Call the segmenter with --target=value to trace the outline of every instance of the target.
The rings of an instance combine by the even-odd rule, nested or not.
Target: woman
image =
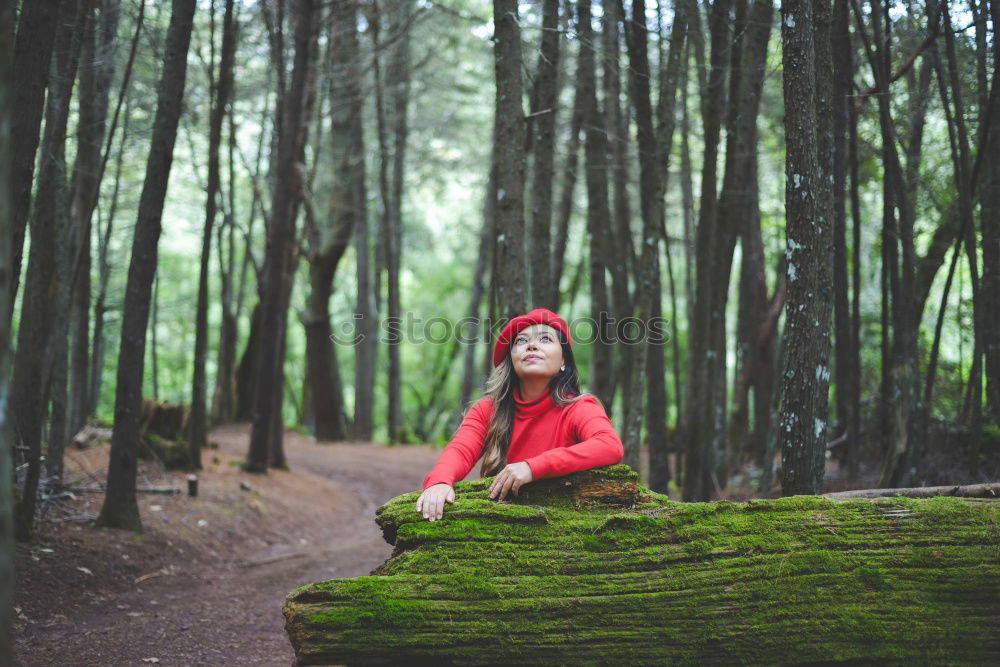
[[[470,408],[457,431],[424,481],[424,490],[416,503],[416,510],[432,522],[442,518],[445,503],[455,503],[454,483],[464,478],[481,457],[481,476],[496,476],[489,489],[490,497],[502,501],[509,492],[517,494],[521,486],[532,481],[621,462],[624,447],[599,401],[593,396],[580,393],[567,322],[550,310],[537,309],[511,320],[499,335],[493,351],[494,370],[487,382],[485,395]]]

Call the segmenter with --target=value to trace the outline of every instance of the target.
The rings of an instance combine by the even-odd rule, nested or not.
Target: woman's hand
[[[445,483],[440,483],[431,486],[424,490],[416,502],[416,512],[422,512],[424,518],[433,521],[443,518],[444,503],[455,503],[455,494],[452,486]]]
[[[519,462],[507,465],[497,474],[490,487],[489,492],[490,498],[494,498],[498,500],[504,500],[508,492],[512,491],[514,495],[517,495],[520,487],[532,481],[533,477],[529,464],[525,462]]]

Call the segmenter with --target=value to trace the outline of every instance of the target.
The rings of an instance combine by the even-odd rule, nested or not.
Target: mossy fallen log
[[[417,492],[397,497],[378,509],[377,520],[396,551],[372,576],[313,583],[291,592],[285,604],[286,627],[300,664],[648,664],[860,662],[1000,664],[1000,501],[951,498],[844,500],[805,496],[740,503],[678,503],[638,487],[634,473],[625,466],[614,466],[525,486],[513,504],[499,504],[487,498],[489,479],[458,484],[458,504],[447,507],[443,521],[427,522],[413,510]]]

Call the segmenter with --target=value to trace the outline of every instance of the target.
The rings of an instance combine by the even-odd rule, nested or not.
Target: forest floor
[[[286,594],[299,585],[328,578],[366,575],[392,553],[373,519],[375,508],[396,495],[417,489],[440,451],[428,445],[387,447],[374,444],[319,444],[296,432],[286,432],[285,449],[290,469],[262,476],[245,473],[239,468],[248,447],[249,426],[235,425],[218,428],[209,437],[219,448],[204,450],[198,496],[139,494],[143,533],[93,528],[91,518],[99,509],[104,496],[97,493],[78,493],[42,523],[32,543],[17,545],[16,655],[20,665],[292,665],[294,654],[286,635],[281,608]],[[88,449],[67,451],[65,478],[72,488],[103,480],[110,445],[104,444]],[[166,472],[142,463],[138,486],[187,486],[186,474]]]

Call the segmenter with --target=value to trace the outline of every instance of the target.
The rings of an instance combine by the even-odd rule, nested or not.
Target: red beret
[[[510,320],[500,333],[496,341],[493,352],[493,366],[498,366],[506,355],[515,336],[522,330],[534,324],[543,324],[551,326],[563,334],[568,344],[571,344],[569,329],[566,321],[555,313],[547,309],[542,308],[533,310],[526,314],[520,315]]]

